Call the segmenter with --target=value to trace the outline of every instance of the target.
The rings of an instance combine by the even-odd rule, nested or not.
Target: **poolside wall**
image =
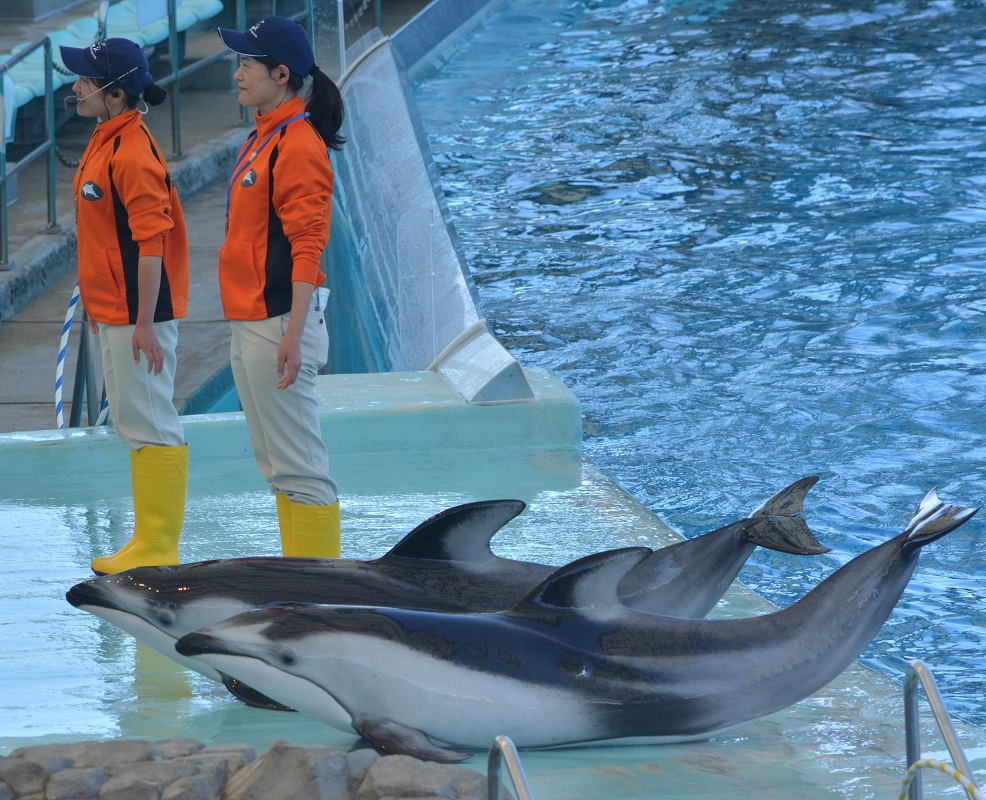
[[[334,293],[330,301],[330,370],[333,374],[431,369],[440,373],[470,402],[529,401],[534,397],[516,360],[494,338],[480,312],[476,290],[457,239],[422,124],[417,116],[411,86],[411,73],[421,76],[438,66],[447,55],[453,38],[460,42],[463,29],[472,30],[498,2],[445,2],[438,0],[388,40],[374,31],[347,51],[348,68],[340,80],[347,116],[343,132],[349,143],[332,157],[336,173],[332,234],[325,267]]]
[[[578,486],[581,479],[581,416],[569,390],[549,370],[529,369],[525,373],[536,399],[531,403],[469,404],[439,375],[431,371],[320,376],[318,387],[322,435],[328,446],[332,473],[344,493],[437,491],[466,491],[475,486],[475,474],[484,475],[484,489],[494,496],[502,479],[516,480],[517,474],[530,475],[529,490],[564,490]],[[126,447],[110,428],[101,427],[0,434],[0,498],[55,501],[62,497],[97,496],[129,491],[129,464]],[[245,490],[243,465],[254,461],[242,412],[185,416],[183,421],[190,450],[191,491],[195,492],[198,481],[231,475],[235,490]],[[246,481],[260,491],[266,486],[258,471],[250,469]],[[439,467],[442,475],[439,487],[431,476]]]

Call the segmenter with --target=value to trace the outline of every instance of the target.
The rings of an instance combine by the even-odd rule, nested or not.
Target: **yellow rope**
[[[902,792],[897,800],[906,800],[908,793],[909,786],[921,768],[934,768],[951,777],[961,784],[965,790],[970,800],[985,800],[971,780],[952,765],[933,759],[922,759],[908,767],[902,786]]]

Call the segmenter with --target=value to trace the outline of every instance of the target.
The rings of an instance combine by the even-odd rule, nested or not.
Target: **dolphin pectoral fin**
[[[920,503],[917,511],[902,534],[905,538],[905,548],[921,547],[944,536],[957,528],[973,517],[978,511],[980,507],[966,507],[946,505],[938,498],[937,487],[929,492]]]
[[[795,516],[772,516],[762,517],[758,516],[749,520],[749,524],[744,527],[743,538],[765,548],[781,552],[800,555],[816,555],[825,553],[832,550],[819,542],[803,519]]]
[[[457,763],[470,758],[470,754],[456,752],[437,746],[421,731],[407,727],[388,719],[361,717],[352,720],[352,727],[377,750],[388,755],[402,754],[412,756],[422,760],[443,763]]]
[[[392,558],[476,562],[483,562],[499,558],[490,549],[490,540],[501,528],[517,516],[527,507],[521,500],[502,499],[464,504],[442,511],[420,524],[377,561],[382,562]]]
[[[233,696],[252,707],[268,710],[291,712],[295,710],[270,698],[235,678],[223,675],[222,683]]]
[[[757,509],[751,513],[749,517],[774,516],[793,516],[803,513],[804,500],[807,493],[819,480],[818,476],[807,476],[791,484],[766,501]]]

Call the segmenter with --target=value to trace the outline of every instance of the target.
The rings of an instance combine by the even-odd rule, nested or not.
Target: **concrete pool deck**
[[[5,533],[4,584],[0,591],[0,621],[7,645],[0,673],[6,691],[0,705],[0,754],[24,745],[120,738],[151,740],[189,736],[210,745],[248,743],[260,751],[282,738],[294,744],[327,744],[346,752],[357,740],[304,716],[252,709],[234,701],[222,687],[169,661],[109,624],[66,605],[64,590],[89,576],[89,558],[124,539],[130,522],[129,483],[113,437],[77,431],[12,434],[1,436],[6,473],[0,481],[0,529]],[[651,796],[702,797],[716,796],[881,798],[897,796],[904,771],[903,703],[901,687],[856,663],[824,689],[792,707],[701,742],[654,746],[587,748],[520,753],[536,800],[566,800],[603,796],[621,800]],[[491,496],[520,496],[529,508],[493,539],[494,551],[506,557],[558,563],[587,553],[619,546],[664,546],[679,538],[590,461],[550,457],[535,457],[521,449],[493,449],[449,459],[404,441],[406,452],[365,452],[354,438],[346,453],[337,448],[332,461],[343,492],[344,556],[362,558],[378,557],[415,523],[450,505]],[[181,549],[183,560],[275,554],[277,537],[274,504],[248,458],[221,458],[208,447],[212,436],[234,447],[246,439],[235,414],[188,418],[203,458],[194,470]],[[765,613],[772,607],[736,583],[713,614],[717,617]],[[959,737],[975,770],[986,768],[986,731],[958,723]],[[949,761],[925,706],[922,716],[925,756]],[[950,783],[944,775],[926,775],[937,791]],[[479,753],[463,766],[483,770]]]

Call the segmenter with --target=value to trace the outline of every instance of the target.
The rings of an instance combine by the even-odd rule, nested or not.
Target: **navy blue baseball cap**
[[[85,78],[93,78],[108,82],[115,81],[126,94],[135,97],[141,96],[154,82],[150,74],[148,61],[142,49],[137,43],[125,38],[111,38],[83,48],[60,46],[61,57],[65,67],[78,76]]]
[[[252,26],[245,33],[219,27],[218,32],[224,45],[230,50],[238,54],[258,58],[270,58],[280,65],[284,65],[297,77],[304,78],[310,75],[315,65],[315,59],[312,45],[306,32],[301,24],[283,17],[273,16],[264,19]]]

